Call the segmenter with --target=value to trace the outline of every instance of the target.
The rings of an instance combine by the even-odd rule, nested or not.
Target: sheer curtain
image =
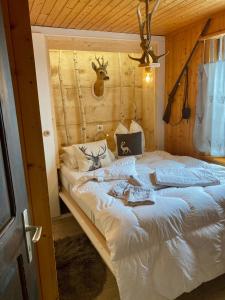
[[[219,45],[218,54],[218,61],[205,64],[199,65],[198,81],[198,93],[196,110],[196,114],[194,138],[194,142],[197,149],[202,152],[215,156],[225,156],[225,61],[222,57],[222,41],[225,39],[221,39]]]

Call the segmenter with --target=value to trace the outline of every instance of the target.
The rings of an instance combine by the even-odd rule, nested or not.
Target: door
[[[41,228],[36,228],[29,226],[29,222],[27,217],[28,207],[28,202],[20,143],[12,82],[9,64],[6,41],[3,23],[2,7],[0,1],[0,143],[0,238],[0,300],[13,300],[26,299],[34,300],[39,299],[38,288],[38,280],[35,262],[34,245],[31,240],[32,238],[36,241],[40,238]],[[34,239],[32,234],[35,233]]]

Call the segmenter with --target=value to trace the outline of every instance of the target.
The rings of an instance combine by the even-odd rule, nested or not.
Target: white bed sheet
[[[99,222],[97,226],[105,237],[109,248],[116,278],[122,300],[163,300],[174,299],[185,292],[189,292],[204,282],[212,279],[225,272],[225,168],[188,157],[173,156],[165,152],[157,151],[152,153],[146,153],[143,158],[138,160],[136,165],[137,173],[144,178],[156,168],[177,168],[200,167],[210,169],[221,182],[219,186],[206,187],[170,188],[156,191],[156,205],[136,208],[125,207],[121,201],[106,194],[113,183],[107,182],[88,182],[78,189],[76,183],[80,176],[79,172],[67,172],[64,166],[61,171],[71,182],[70,193],[73,199],[79,198],[78,205],[82,208],[81,203],[90,209],[95,222]]]
[[[96,221],[95,216],[95,210],[90,206],[88,202],[81,199],[76,194],[76,197],[72,191],[72,189],[74,185],[77,181],[78,176],[76,176],[79,172],[72,170],[66,166],[62,164],[60,171],[60,177],[61,183],[63,187],[68,193],[71,197],[82,210],[91,221],[98,229],[103,235],[104,231],[101,227],[101,225],[98,219]]]

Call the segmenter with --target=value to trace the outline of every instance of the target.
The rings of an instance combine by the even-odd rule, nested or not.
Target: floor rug
[[[92,300],[101,293],[106,280],[106,266],[97,252],[85,234],[80,234],[78,235],[58,240],[55,243],[55,249],[57,272],[60,300]]]

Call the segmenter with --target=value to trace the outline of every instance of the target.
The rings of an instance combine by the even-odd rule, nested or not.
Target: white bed
[[[140,206],[135,208],[125,207],[122,201],[107,195],[107,191],[112,187],[112,182],[88,182],[78,188],[77,181],[80,176],[78,172],[69,170],[64,165],[61,169],[61,178],[63,189],[60,196],[80,224],[115,276],[117,281],[122,300],[163,300],[174,299],[185,292],[189,292],[201,284],[225,273],[225,168],[187,157],[176,157],[164,152],[159,151],[151,153],[146,153],[142,159],[137,160],[136,165],[137,173],[143,177],[155,168],[178,168],[201,167],[209,169],[220,179],[221,184],[217,186],[180,188],[167,188],[156,192],[156,203],[152,206]]]
[[[75,197],[72,191],[73,186],[76,181],[73,177],[74,173],[74,171],[73,171],[64,165],[61,168],[60,173],[61,183],[64,190],[65,192],[66,190],[69,196],[70,194],[70,196],[81,209],[94,225],[96,226],[99,231],[103,234],[103,229],[102,231],[101,226],[99,220],[95,220],[95,212],[92,208],[92,207],[88,205],[88,203],[83,201],[77,196]]]

